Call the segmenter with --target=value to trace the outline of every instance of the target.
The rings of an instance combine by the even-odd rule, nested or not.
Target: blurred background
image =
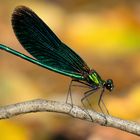
[[[40,18],[44,20],[63,42],[64,42],[74,50],[86,61],[89,66],[97,71],[101,76],[104,79],[112,78],[116,87],[114,89],[110,94],[107,90],[104,95],[104,101],[111,115],[125,119],[140,122],[140,0],[77,0],[73,1],[57,0],[31,0],[10,0],[0,0],[0,43],[4,44],[25,54],[29,55],[21,46],[14,35],[11,24],[11,15],[15,7],[20,5],[24,5],[30,8],[37,13]],[[140,139],[139,137],[112,128],[108,128],[80,120],[75,119],[65,115],[45,112],[47,113],[35,113],[14,117],[8,120],[0,120],[0,139],[3,140],[115,140],[125,140],[136,140]],[[5,52],[0,51],[0,106],[34,99],[41,98],[65,102],[69,84],[71,79],[62,75],[47,70],[25,61]],[[76,87],[72,89],[74,104],[81,106],[80,100],[83,96],[84,89]],[[95,109],[99,111],[97,104],[99,97],[99,92],[98,92],[89,98]]]

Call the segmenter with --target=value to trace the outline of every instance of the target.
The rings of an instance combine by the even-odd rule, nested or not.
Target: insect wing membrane
[[[53,71],[75,78],[83,79],[83,72],[89,72],[89,69],[86,63],[71,49],[59,40],[58,38],[51,30],[34,12],[28,8],[24,6],[23,6],[16,8],[12,16],[12,25],[15,33],[19,41],[26,50],[34,57],[40,62],[47,66],[51,67]]]

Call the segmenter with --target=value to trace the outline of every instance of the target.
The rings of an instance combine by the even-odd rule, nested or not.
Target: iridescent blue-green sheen
[[[43,64],[43,63],[38,61],[38,60],[32,58],[19,52],[4,45],[0,44],[0,49],[4,50],[19,57],[24,59],[28,61],[38,65],[44,68],[46,68],[53,71],[64,75],[69,76],[73,78],[75,78],[81,80],[83,79],[83,76],[77,74],[70,72],[72,73],[65,72],[63,69],[63,71],[56,68],[54,68],[45,64]]]

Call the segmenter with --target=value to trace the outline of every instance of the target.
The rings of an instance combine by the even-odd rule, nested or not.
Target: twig
[[[91,121],[91,119],[84,109],[81,108],[77,106],[73,106],[73,109],[72,106],[70,104],[62,103],[54,101],[47,100],[41,99],[34,99],[36,100],[32,100],[14,104],[0,107],[0,119],[5,119],[22,114],[30,113],[35,112],[52,112],[63,113],[71,116],[77,118],[84,120]],[[131,121],[119,119],[120,118],[113,117],[109,115],[105,115],[105,117],[104,116],[102,113],[98,113],[90,110],[88,110],[93,119],[93,122],[109,127],[113,127],[130,133],[140,136],[140,124]],[[106,120],[105,118],[106,117]]]

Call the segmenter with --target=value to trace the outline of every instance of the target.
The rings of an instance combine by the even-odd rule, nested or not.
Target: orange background
[[[40,18],[44,20],[63,42],[69,46],[74,50],[86,61],[89,66],[97,71],[103,79],[113,78],[115,86],[114,90],[110,93],[106,90],[104,97],[104,101],[111,115],[125,119],[140,122],[140,42],[140,2],[134,0],[113,2],[108,0],[99,2],[98,0],[91,1],[85,0],[68,1],[62,0],[45,0],[35,1],[20,0],[22,1],[14,0],[10,1],[6,0],[0,0],[0,43],[11,47],[27,55],[29,55],[21,46],[14,35],[11,24],[11,15],[15,7],[21,5],[25,5],[35,11]],[[15,117],[8,120],[0,120],[0,140],[55,140],[59,139],[70,140],[112,140],[116,139],[123,140],[138,140],[139,137],[111,128],[108,128],[71,118],[69,116],[52,113],[34,113]],[[52,72],[42,68],[20,59],[0,50],[0,105],[5,105],[28,100],[39,98],[49,99],[64,102],[65,100],[69,84],[71,79],[62,75]],[[80,105],[80,99],[83,95],[82,89],[76,88],[73,91],[74,104]],[[98,103],[98,93],[89,98],[94,107],[98,111],[97,101]]]

